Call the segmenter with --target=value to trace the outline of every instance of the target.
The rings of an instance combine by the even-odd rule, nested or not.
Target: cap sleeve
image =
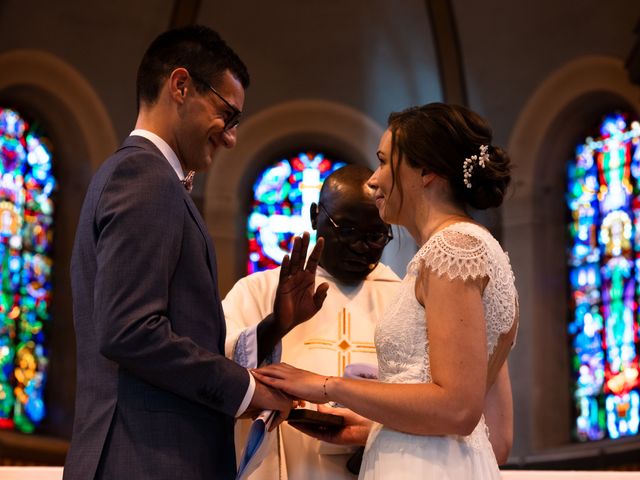
[[[408,266],[408,273],[416,274],[424,268],[428,268],[440,276],[446,275],[451,281],[459,278],[465,281],[469,279],[476,279],[488,276],[488,251],[486,243],[482,239],[470,232],[463,232],[448,228],[441,231],[432,236],[418,252]]]

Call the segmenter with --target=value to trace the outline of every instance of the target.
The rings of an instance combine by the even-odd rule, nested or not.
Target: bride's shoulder
[[[476,252],[487,247],[489,243],[495,240],[489,231],[484,227],[478,224],[470,222],[457,222],[446,226],[430,237],[420,250],[429,251],[440,251],[451,254],[466,254]]]
[[[461,277],[466,278],[484,275],[485,268],[482,268],[486,261],[489,249],[489,245],[493,239],[492,235],[483,227],[477,224],[469,222],[457,222],[444,227],[429,238],[416,254],[410,263],[408,271],[417,275],[423,269],[431,269],[439,275],[447,274],[450,278]]]

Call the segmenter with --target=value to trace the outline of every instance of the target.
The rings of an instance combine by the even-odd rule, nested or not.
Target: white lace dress
[[[499,336],[511,330],[516,312],[516,293],[513,276],[508,257],[499,244],[485,229],[470,223],[456,223],[434,234],[422,247],[410,262],[396,298],[376,327],[375,340],[378,356],[380,380],[389,383],[427,383],[432,382],[429,357],[428,318],[425,326],[425,310],[417,301],[414,290],[417,274],[425,267],[451,279],[488,277],[489,280],[483,293],[483,301],[487,332],[488,353],[494,352]],[[450,479],[454,480],[475,479],[500,479],[500,474],[488,437],[486,425],[483,417],[470,436],[425,436],[403,433],[381,425],[376,425],[369,436],[359,479]]]

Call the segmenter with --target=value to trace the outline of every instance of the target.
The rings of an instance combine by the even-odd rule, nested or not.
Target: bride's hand
[[[326,383],[330,377],[318,375],[304,370],[298,369],[287,364],[281,363],[266,366],[256,370],[252,370],[252,374],[260,381],[272,387],[279,389],[293,397],[298,399],[307,400],[314,403],[324,403],[330,400],[326,394]]]
[[[323,428],[315,427],[300,423],[291,423],[290,425],[308,435],[320,440],[331,443],[346,445],[365,445],[373,422],[370,420],[357,414],[351,410],[346,408],[338,408],[328,407],[324,405],[318,405],[318,412],[327,413],[343,416],[344,420],[344,426],[338,430],[329,428]]]

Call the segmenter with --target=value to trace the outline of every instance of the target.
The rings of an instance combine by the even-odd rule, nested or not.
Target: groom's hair
[[[227,45],[217,32],[207,27],[199,25],[191,25],[184,27],[173,29],[160,34],[150,45],[142,58],[137,75],[137,104],[139,109],[141,103],[151,105],[156,101],[159,95],[161,86],[171,72],[177,68],[182,67],[188,70],[192,78],[210,82],[213,86],[217,85],[227,69],[240,82],[244,89],[248,88],[250,81],[249,73],[245,65],[236,53]],[[208,87],[200,81],[194,81],[196,90],[200,93],[207,91]]]

